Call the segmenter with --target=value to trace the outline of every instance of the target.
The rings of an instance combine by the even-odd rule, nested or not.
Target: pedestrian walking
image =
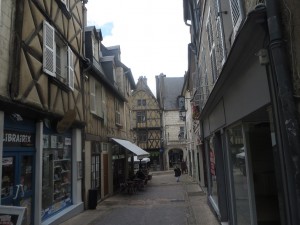
[[[178,181],[179,183],[179,179],[181,175],[181,171],[178,167],[177,165],[174,170],[177,183]]]

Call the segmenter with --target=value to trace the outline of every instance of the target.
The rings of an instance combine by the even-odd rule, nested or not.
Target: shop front
[[[284,205],[280,183],[281,174],[279,173],[280,157],[276,149],[277,142],[274,127],[274,110],[271,102],[269,77],[265,65],[261,63],[257,54],[263,46],[265,35],[265,30],[257,24],[264,15],[258,12],[252,14],[245,23],[243,29],[239,34],[229,56],[204,108],[201,113],[200,121],[202,126],[202,133],[205,146],[207,166],[208,186],[208,202],[212,209],[217,215],[221,222],[227,222],[234,225],[265,224],[283,224],[285,211],[280,206]],[[253,34],[250,39],[249,33]]]
[[[34,212],[34,195],[35,187],[34,189],[35,167],[35,151],[36,153],[35,144],[35,126],[34,122],[23,118],[18,114],[13,114],[5,116],[4,126],[3,143],[2,172],[1,201],[1,205],[10,206],[18,206],[26,208],[23,220],[26,225],[32,224]]]
[[[47,123],[28,118],[24,115],[15,113],[11,114],[2,112],[0,115],[0,129],[3,130],[1,138],[2,165],[1,190],[1,205],[5,206],[22,207],[25,211],[22,224],[28,225],[39,224],[53,224],[75,215],[83,210],[83,206],[80,186],[81,182],[79,173],[80,169],[81,154],[79,154],[81,149],[81,133],[80,129],[73,129],[60,134]]]

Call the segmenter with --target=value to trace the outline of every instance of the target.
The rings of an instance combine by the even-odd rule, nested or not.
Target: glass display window
[[[238,125],[227,130],[227,137],[228,145],[230,160],[230,164],[231,172],[233,187],[234,202],[236,213],[236,224],[242,225],[251,224],[250,210],[249,191],[249,186],[247,181],[246,160],[246,155],[244,143],[243,132],[242,125]]]
[[[42,218],[44,219],[50,216],[60,210],[72,204],[71,187],[72,167],[71,158],[72,147],[71,144],[71,138],[63,135],[51,135],[45,134],[43,137],[43,171],[42,194]]]

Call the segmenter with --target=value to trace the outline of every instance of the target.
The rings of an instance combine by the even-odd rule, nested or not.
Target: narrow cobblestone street
[[[219,224],[216,218],[212,213],[207,204],[207,199],[206,194],[197,184],[193,182],[188,175],[181,175],[180,182],[176,182],[173,171],[166,171],[153,173],[153,178],[147,185],[144,190],[135,193],[131,195],[124,193],[119,194],[106,199],[99,204],[95,210],[87,210],[75,217],[61,224],[64,225],[126,225],[130,224],[143,225],[217,225]]]

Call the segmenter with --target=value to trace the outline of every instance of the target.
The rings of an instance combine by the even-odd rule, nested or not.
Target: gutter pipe
[[[287,218],[288,224],[300,224],[300,213],[299,209],[300,205],[300,166],[299,162],[300,152],[300,135],[299,126],[297,118],[297,112],[293,96],[293,90],[291,74],[287,60],[288,56],[284,45],[284,41],[280,18],[279,7],[280,7],[279,0],[266,0],[267,17],[269,36],[269,49],[271,64],[271,78],[273,81],[272,87],[274,91],[271,96],[275,112],[275,124],[278,125],[277,130],[279,143],[278,144],[278,149],[283,159],[282,163],[285,168],[282,169],[283,178],[287,181],[285,193],[288,198],[285,203],[287,207]],[[293,173],[293,177],[289,176]]]

